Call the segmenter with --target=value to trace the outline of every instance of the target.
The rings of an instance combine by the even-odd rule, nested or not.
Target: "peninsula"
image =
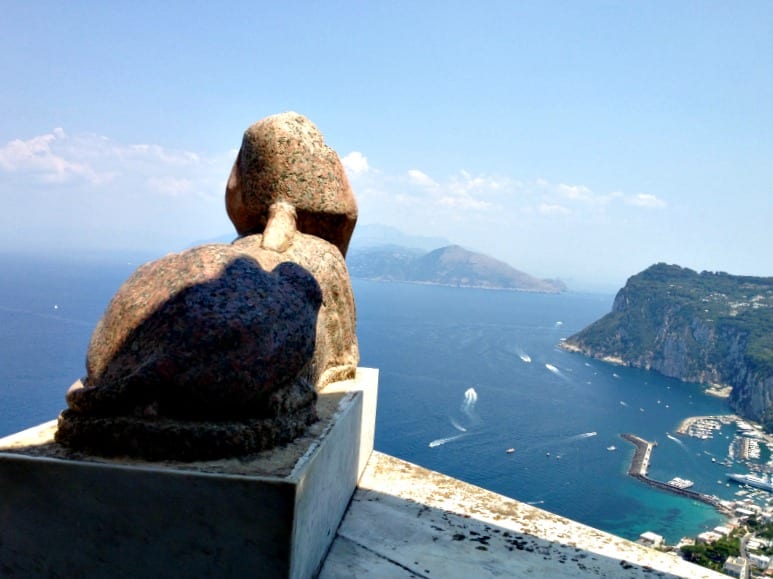
[[[400,246],[385,246],[354,249],[348,257],[347,262],[350,273],[353,277],[378,281],[396,281],[460,287],[465,287],[545,293],[560,293],[566,291],[566,286],[559,280],[537,278],[514,268],[504,262],[484,254],[474,252],[457,245],[450,245],[427,252]]]
[[[773,427],[773,277],[736,276],[721,272],[697,272],[677,266],[659,263],[630,278],[616,296],[611,312],[562,343],[563,348],[618,364],[655,370],[667,376],[717,387],[732,387],[729,397],[730,406],[741,416],[761,423],[769,432]]]

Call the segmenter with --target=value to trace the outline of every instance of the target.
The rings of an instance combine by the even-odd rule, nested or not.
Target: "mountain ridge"
[[[566,286],[560,280],[540,279],[516,269],[504,262],[487,255],[468,250],[458,245],[449,245],[426,252],[419,249],[390,245],[370,248],[353,248],[349,253],[347,261],[351,276],[378,281],[394,281],[431,284],[455,287],[471,287],[489,289],[546,293],[560,293],[566,290]]]

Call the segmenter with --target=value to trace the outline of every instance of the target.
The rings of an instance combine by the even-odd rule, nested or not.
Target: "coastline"
[[[403,280],[399,280],[376,278],[358,277],[352,276],[352,279],[371,282],[382,283],[392,283],[417,285],[467,289],[477,289],[495,291],[523,293],[551,295],[560,295],[568,292],[566,291],[554,291],[534,289],[494,286],[466,284],[450,284],[427,281]]]
[[[558,347],[572,353],[578,353],[597,360],[619,366],[629,366],[621,357],[613,356],[594,356],[580,347],[565,340],[559,343]]]
[[[602,356],[594,355],[592,352],[566,340],[562,340],[557,346],[566,351],[580,354],[593,359],[619,366],[627,367],[632,366],[621,357],[608,355]],[[732,386],[720,383],[707,383],[695,382],[704,386],[703,393],[717,398],[726,399],[730,398],[733,390]],[[659,372],[648,367],[634,366],[645,370]],[[684,382],[693,382],[689,380],[676,377]]]
[[[717,421],[723,424],[729,424],[733,422],[743,421],[744,419],[734,414],[727,414],[723,415],[697,416],[688,417],[681,421],[674,433],[687,436],[695,436],[689,432],[703,422]]]

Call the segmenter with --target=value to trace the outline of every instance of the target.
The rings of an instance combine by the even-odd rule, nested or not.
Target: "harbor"
[[[657,443],[648,441],[630,433],[625,433],[620,436],[635,446],[635,452],[628,470],[628,475],[641,481],[650,486],[711,505],[717,508],[722,508],[721,502],[718,497],[689,490],[685,484],[672,484],[650,478],[647,473],[652,456],[653,450]]]

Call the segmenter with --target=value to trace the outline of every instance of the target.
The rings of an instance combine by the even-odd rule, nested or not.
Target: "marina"
[[[722,503],[718,497],[689,490],[688,486],[683,486],[671,484],[674,480],[689,482],[692,487],[692,482],[678,477],[669,482],[663,482],[650,478],[647,473],[653,450],[657,443],[645,440],[633,434],[625,433],[620,436],[634,445],[636,449],[629,468],[628,474],[650,486],[699,501],[720,508]]]
[[[719,416],[702,416],[690,417],[682,421],[676,431],[677,434],[690,436],[696,438],[707,440],[713,438],[714,434],[721,429],[722,425],[727,425],[739,419],[734,415],[721,415]]]

